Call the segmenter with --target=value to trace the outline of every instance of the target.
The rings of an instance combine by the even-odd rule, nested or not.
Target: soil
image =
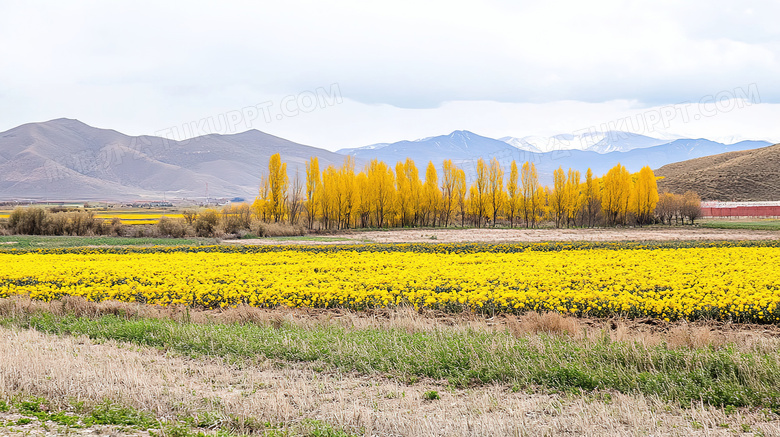
[[[688,227],[648,227],[642,228],[561,229],[408,229],[377,231],[348,231],[332,234],[327,238],[340,237],[340,241],[317,240],[317,236],[312,236],[308,239],[295,240],[268,238],[224,241],[224,243],[253,245],[272,244],[293,244],[297,245],[318,244],[398,243],[457,243],[472,242],[495,243],[521,242],[570,241],[588,241],[597,242],[620,241],[690,241],[695,240],[716,241],[763,240],[780,240],[780,232],[772,231],[724,229],[711,229]]]

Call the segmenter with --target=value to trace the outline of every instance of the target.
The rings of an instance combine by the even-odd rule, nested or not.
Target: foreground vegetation
[[[212,436],[223,437],[258,434],[270,437],[352,437],[356,435],[316,420],[306,420],[299,423],[285,424],[260,423],[240,417],[229,417],[213,412],[204,412],[194,417],[186,416],[162,418],[148,412],[107,400],[91,405],[73,399],[64,404],[38,396],[16,394],[0,400],[0,412],[19,417],[11,420],[0,420],[0,432],[4,435],[18,435],[43,434],[68,435],[78,433],[94,433],[99,435],[108,431],[108,435],[136,435],[140,432],[146,432],[149,436],[202,437]]]
[[[221,308],[239,305],[361,309],[406,306],[456,312],[466,310],[486,314],[552,311],[581,316],[733,321],[765,323],[780,322],[780,296],[778,292],[780,249],[777,242],[644,244],[614,243],[505,244],[501,245],[457,244],[355,245],[337,247],[307,246],[226,247],[74,248],[0,253],[0,297],[23,295],[46,301],[67,296],[80,296],[92,301],[112,300],[205,308]]]
[[[79,316],[69,312],[10,311],[11,304],[0,302],[3,307],[0,325],[62,335],[87,336],[96,340],[113,340],[172,351],[195,358],[216,357],[235,363],[257,362],[259,357],[281,363],[307,362],[319,367],[320,371],[349,372],[398,379],[410,383],[424,379],[443,380],[453,387],[469,387],[499,383],[512,391],[545,390],[576,393],[602,391],[655,396],[683,407],[701,403],[722,407],[762,407],[780,413],[780,358],[776,344],[757,343],[741,346],[728,343],[703,343],[700,347],[672,346],[665,341],[655,343],[630,339],[615,341],[609,331],[591,332],[574,324],[567,325],[559,318],[539,326],[558,329],[548,334],[543,333],[530,337],[511,323],[499,330],[434,328],[417,330],[396,326],[345,327],[336,323],[297,323],[280,318],[269,318],[259,323],[196,323],[169,319],[111,315]]]

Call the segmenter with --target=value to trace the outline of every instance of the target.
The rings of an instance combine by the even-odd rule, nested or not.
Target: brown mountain
[[[655,171],[656,176],[664,176],[658,183],[659,191],[666,190],[677,193],[681,193],[690,190],[696,191],[705,200],[736,201],[780,201],[780,143],[769,147],[750,150],[731,152],[684,161],[666,165]]]
[[[236,197],[255,198],[262,174],[266,171],[271,154],[280,153],[292,178],[297,167],[301,177],[305,178],[305,162],[312,156],[319,156],[321,169],[330,164],[338,165],[344,161],[344,156],[324,150],[299,144],[255,130],[232,135],[207,135],[184,141],[175,141],[153,136],[128,136],[113,130],[93,128],[77,120],[59,119],[46,122],[26,124],[0,133],[0,201],[17,200],[125,200],[148,199],[203,199],[208,188],[208,197]]]

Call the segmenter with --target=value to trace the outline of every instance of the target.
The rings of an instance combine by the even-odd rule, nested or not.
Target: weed
[[[426,391],[423,395],[423,399],[430,401],[437,400],[441,399],[437,391]]]

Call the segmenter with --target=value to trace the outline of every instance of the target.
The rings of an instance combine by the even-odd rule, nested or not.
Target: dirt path
[[[323,372],[314,365],[289,364],[282,366],[259,359],[255,365],[240,367],[209,359],[192,360],[149,349],[112,342],[96,343],[85,338],[57,337],[32,331],[0,329],[0,396],[9,397],[19,393],[42,396],[54,403],[65,404],[73,399],[94,403],[109,399],[164,417],[198,414],[205,411],[224,417],[231,415],[250,417],[262,422],[293,424],[308,419],[320,420],[337,427],[365,431],[363,435],[408,436],[582,435],[587,436],[662,435],[677,436],[702,435],[732,435],[744,425],[768,435],[780,435],[780,422],[766,422],[760,412],[726,414],[719,409],[698,407],[681,409],[652,398],[611,393],[607,401],[576,395],[567,396],[542,394],[516,393],[501,385],[461,390],[431,381],[408,385],[378,377]],[[27,435],[41,428],[34,423],[26,426],[7,426],[0,429],[2,435]],[[430,390],[438,391],[440,400],[423,400],[423,394]]]
[[[674,227],[670,228],[656,227],[643,228],[566,229],[412,229],[377,231],[347,231],[327,237],[311,236],[296,240],[267,238],[263,239],[233,240],[224,242],[231,244],[342,244],[369,243],[451,243],[474,242],[496,243],[517,242],[576,241],[604,242],[609,241],[671,241],[704,240],[780,240],[780,232],[770,231],[691,228]]]

